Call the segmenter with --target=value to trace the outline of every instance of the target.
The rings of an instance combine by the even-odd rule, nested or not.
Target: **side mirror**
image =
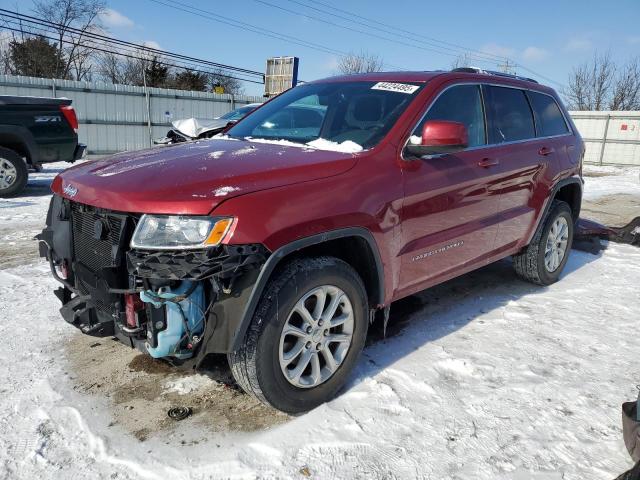
[[[426,121],[423,127],[421,138],[411,137],[405,149],[413,155],[419,157],[427,155],[447,154],[457,152],[465,149],[468,145],[468,134],[466,128],[462,123],[449,121],[437,120]]]

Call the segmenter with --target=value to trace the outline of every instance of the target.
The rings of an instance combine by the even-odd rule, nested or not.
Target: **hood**
[[[220,118],[210,119],[186,118],[188,119],[181,119],[173,121],[172,124],[175,130],[191,138],[196,138],[202,134],[209,131],[224,128],[229,122],[229,120]]]
[[[117,211],[141,213],[205,215],[226,199],[256,191],[329,177],[345,172],[355,165],[358,154],[322,150],[285,145],[225,139],[212,139],[120,154],[107,158],[77,165],[59,174],[53,181],[52,190],[57,194],[77,202]]]

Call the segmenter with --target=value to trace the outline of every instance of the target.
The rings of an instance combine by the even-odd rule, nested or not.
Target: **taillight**
[[[76,134],[78,131],[78,122],[75,110],[72,106],[64,105],[60,106],[60,110],[71,127]]]
[[[138,325],[138,317],[137,312],[144,309],[144,305],[140,298],[138,294],[125,294],[125,307],[127,326],[135,329]]]

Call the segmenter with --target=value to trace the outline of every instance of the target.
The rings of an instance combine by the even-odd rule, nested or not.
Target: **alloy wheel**
[[[352,304],[345,292],[336,286],[323,285],[313,289],[302,296],[297,302],[290,313],[280,335],[279,350],[279,361],[282,372],[287,380],[293,385],[299,388],[312,388],[325,382],[334,375],[345,358],[351,345],[355,324]]]
[[[545,255],[544,260],[547,271],[551,273],[558,269],[562,262],[565,256],[569,237],[569,226],[566,218],[560,216],[554,221],[548,234],[545,249]]]
[[[4,158],[0,158],[0,190],[8,189],[10,187],[14,184],[17,178],[17,170],[13,164]]]

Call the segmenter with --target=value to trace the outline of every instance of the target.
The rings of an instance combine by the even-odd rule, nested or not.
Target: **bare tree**
[[[60,59],[66,59],[58,64],[56,77],[61,78],[68,78],[72,76],[79,80],[86,78],[91,68],[92,63],[91,58],[95,51],[87,40],[84,34],[88,32],[101,32],[102,28],[100,23],[99,16],[106,8],[104,0],[34,0],[34,10],[37,15],[56,24],[55,28],[57,35],[59,55]]]
[[[372,72],[377,72],[383,70],[384,63],[381,57],[375,54],[371,54],[367,52],[361,51],[359,54],[355,53],[350,53],[340,58],[338,65],[338,71],[343,74],[365,73]]]
[[[239,95],[243,93],[242,82],[236,78],[230,76],[222,69],[218,68],[209,74],[208,86],[211,91],[214,91],[215,87],[222,87],[225,93]]]
[[[640,110],[640,57],[637,57],[618,70],[619,73],[613,83],[611,97],[609,105],[609,110]]]
[[[10,74],[11,72],[10,44],[11,37],[3,31],[0,31],[0,74]]]
[[[112,53],[104,53],[98,57],[96,64],[97,73],[100,79],[106,82],[111,83],[140,86],[144,84],[143,74],[146,67],[144,58],[135,58],[125,57]]]
[[[616,67],[611,58],[611,56],[608,52],[601,55],[596,52],[592,60],[573,69],[570,75],[569,84],[565,94],[569,101],[570,108],[577,110],[602,110],[608,106],[611,93],[611,89],[616,75]]]

